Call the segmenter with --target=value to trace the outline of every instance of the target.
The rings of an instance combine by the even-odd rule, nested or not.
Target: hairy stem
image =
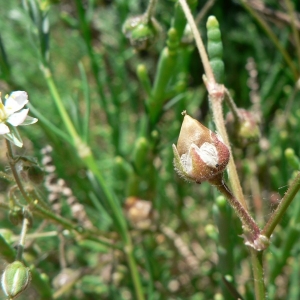
[[[210,181],[226,198],[232,207],[244,226],[253,234],[253,240],[254,240],[259,236],[260,232],[260,230],[253,218],[252,218],[248,212],[236,198],[227,186],[223,180],[221,176],[218,176],[216,180]]]

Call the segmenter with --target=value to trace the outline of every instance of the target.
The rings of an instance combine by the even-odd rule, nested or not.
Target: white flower
[[[22,142],[19,137],[15,128],[14,127],[33,124],[37,122],[38,120],[29,116],[27,116],[29,109],[22,108],[28,103],[28,94],[24,91],[16,91],[11,93],[11,95],[6,97],[5,105],[4,106],[0,97],[0,135],[4,135],[8,139],[13,142],[20,147],[22,146]]]

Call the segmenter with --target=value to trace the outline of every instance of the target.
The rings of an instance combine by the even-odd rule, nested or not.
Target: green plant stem
[[[296,195],[300,188],[300,173],[299,171],[296,177],[292,182],[290,186],[275,211],[270,218],[265,226],[262,231],[262,234],[266,236],[266,237],[270,237],[274,230],[277,224],[279,223],[287,209]]]
[[[25,246],[25,242],[27,231],[29,227],[30,222],[25,208],[23,211],[23,221],[22,228],[18,245],[18,249],[17,253],[16,260],[22,261],[24,248]]]
[[[254,280],[255,296],[255,300],[265,300],[266,298],[266,293],[264,279],[263,257],[263,251],[257,251],[249,247],[251,255],[251,261],[253,273]]]
[[[165,98],[165,93],[166,87],[170,79],[173,74],[173,71],[176,65],[177,52],[178,44],[178,38],[177,31],[173,28],[171,28],[168,33],[168,37],[167,46],[162,51],[160,56],[153,86],[150,96],[147,100],[147,106],[149,114],[151,124],[154,125],[158,120],[159,115],[161,112]]]
[[[126,245],[125,247],[125,251],[127,258],[127,262],[129,266],[130,272],[131,270],[131,275],[133,280],[134,288],[135,286],[136,299],[140,300],[144,300],[145,299],[142,286],[140,280],[140,278],[133,252],[133,246],[131,240],[132,239],[128,240]]]
[[[63,104],[53,79],[52,74],[50,70],[47,66],[43,66],[43,73],[47,84],[51,94],[59,113],[62,120],[66,128],[74,143],[80,139],[74,126]]]
[[[227,88],[225,88],[225,100],[233,115],[236,122],[240,123],[242,122],[242,118],[238,110],[238,108],[235,103],[229,92]]]
[[[6,139],[5,138],[7,149],[7,154],[9,162],[10,167],[14,178],[17,185],[22,195],[28,204],[32,203],[31,202],[31,200],[27,194],[24,188],[21,180],[15,166],[15,159],[12,148],[11,142]]]
[[[268,24],[249,6],[245,0],[240,0],[241,3],[259,24],[263,29],[272,41],[282,55],[284,59],[289,67],[293,75],[295,80],[298,80],[299,74],[293,63],[291,58],[285,49],[283,48],[278,39],[272,31]]]
[[[33,212],[44,218],[53,222],[55,222],[61,225],[66,229],[75,231],[80,235],[87,239],[92,240],[101,244],[112,248],[121,249],[121,247],[110,240],[102,237],[99,237],[99,232],[95,232],[78,226],[78,225],[74,224],[67,219],[64,218],[40,206],[39,206],[37,201],[34,201],[34,205]]]
[[[222,276],[230,275],[234,279],[234,259],[233,254],[234,244],[232,241],[232,210],[228,206],[226,201],[218,201],[218,199],[214,202],[213,210],[212,208],[215,221],[217,225],[219,234],[218,237],[218,243],[217,247],[218,255],[218,270]],[[225,299],[233,299],[226,285],[222,281],[221,286],[223,295]]]
[[[297,206],[292,208],[294,208],[292,217],[289,222],[289,223],[285,230],[285,234],[284,239],[281,243],[282,247],[280,248],[280,252],[274,258],[271,265],[269,273],[269,283],[274,284],[276,278],[280,273],[290,255],[293,248],[298,241],[299,232],[300,214],[300,199],[298,196],[295,205]]]

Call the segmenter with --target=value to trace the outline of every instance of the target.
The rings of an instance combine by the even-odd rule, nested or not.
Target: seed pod
[[[217,20],[214,16],[210,16],[207,21],[207,39],[208,37],[207,46],[207,50],[211,67],[212,67],[215,78],[218,83],[223,83],[224,73],[224,63],[222,59],[223,55],[223,46],[221,38],[221,33],[219,28],[219,24]]]
[[[200,183],[207,180],[211,180],[224,171],[229,161],[230,155],[228,147],[222,142],[220,137],[204,126],[196,120],[187,115],[185,115],[178,140],[177,147],[173,144],[174,157],[175,155],[174,163],[175,169],[179,175],[189,181]]]
[[[27,288],[29,283],[31,279],[30,269],[25,266],[21,261],[15,261],[6,267],[2,276],[1,282],[3,291],[5,295],[9,297],[9,299],[13,299],[15,298]]]

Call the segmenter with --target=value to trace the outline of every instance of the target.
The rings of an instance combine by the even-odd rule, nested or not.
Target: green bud
[[[2,276],[1,282],[3,291],[5,295],[9,297],[9,299],[13,299],[15,298],[26,289],[31,279],[30,269],[26,267],[23,263],[19,261],[15,261],[6,267]]]
[[[287,148],[284,153],[287,160],[291,167],[296,170],[299,170],[300,164],[299,158],[297,156],[292,148]]]
[[[146,15],[142,15],[136,16],[130,18],[126,20],[123,26],[122,30],[125,35],[130,41],[131,45],[138,51],[144,50],[153,44],[156,39],[159,32],[160,32],[161,28],[159,24],[154,17],[147,21]]]
[[[113,171],[114,169],[114,174],[118,180],[119,179],[123,180],[125,179],[132,174],[133,170],[132,171],[132,167],[125,159],[120,156],[116,156],[114,159],[114,164]]]
[[[217,197],[216,200],[216,205],[217,205],[219,209],[223,209],[227,207],[227,201],[225,197],[221,195]]]
[[[206,233],[212,240],[217,241],[218,239],[218,232],[214,225],[210,224],[209,224],[205,226],[205,231]]]
[[[139,138],[138,138],[135,144],[133,155],[133,159],[134,165],[138,173],[141,174],[145,168],[145,164],[147,155],[149,151],[149,144],[146,138],[145,137],[141,137]]]
[[[214,16],[210,16],[207,21],[206,28],[207,26],[207,35],[208,39],[207,44],[207,50],[211,67],[215,76],[216,80],[219,84],[223,82],[224,72],[224,64],[222,59],[223,55],[223,46],[221,38],[221,33],[219,28],[219,24],[217,20]]]

